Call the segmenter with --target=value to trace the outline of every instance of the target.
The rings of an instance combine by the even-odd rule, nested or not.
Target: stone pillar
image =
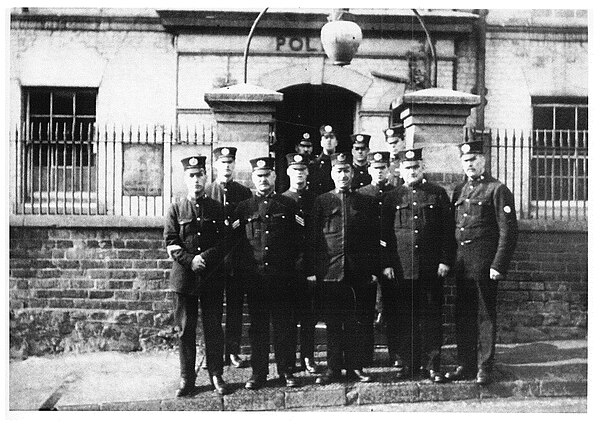
[[[401,110],[400,117],[406,131],[406,148],[423,148],[423,155],[427,175],[431,181],[450,189],[463,178],[463,172],[459,160],[459,151],[457,146],[464,138],[464,127],[472,109],[480,104],[480,96],[441,88],[431,88],[404,94],[402,103],[399,107]]]
[[[214,91],[205,93],[204,98],[211,108],[217,121],[216,142],[213,147],[226,146],[233,146],[237,148],[235,179],[251,187],[251,172],[249,159],[260,156],[269,156],[269,139],[275,112],[276,104],[283,101],[283,94],[272,90],[248,84],[238,84],[232,86],[221,88]]]

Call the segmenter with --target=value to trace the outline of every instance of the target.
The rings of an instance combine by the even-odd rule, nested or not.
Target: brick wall
[[[38,355],[66,351],[138,350],[165,349],[173,346],[171,303],[168,287],[170,263],[163,248],[162,229],[110,228],[99,229],[10,227],[10,347],[12,356]],[[499,341],[504,342],[583,337],[587,336],[587,233],[583,231],[557,232],[521,226],[518,248],[507,281],[501,282],[499,294]],[[453,342],[453,299],[456,289],[450,284],[446,287],[445,324],[446,342]]]

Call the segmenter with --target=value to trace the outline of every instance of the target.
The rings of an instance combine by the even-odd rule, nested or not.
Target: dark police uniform
[[[353,172],[352,187],[353,189],[357,189],[367,185],[371,182],[372,178],[368,172],[368,162],[363,165],[360,165],[353,162],[352,166],[354,173]],[[353,148],[356,146],[362,147],[367,150],[369,149],[369,144],[371,136],[367,134],[353,134],[350,136],[353,144]]]
[[[169,253],[174,260],[170,276],[170,288],[174,293],[175,322],[180,331],[179,351],[181,376],[192,388],[195,380],[196,342],[196,331],[199,301],[201,310],[207,359],[208,374],[212,377],[222,375],[223,363],[223,333],[222,326],[224,270],[222,265],[229,246],[226,226],[223,220],[223,205],[205,195],[199,199],[193,200],[186,198],[172,204],[166,217],[164,236],[167,247],[181,247]],[[206,270],[193,272],[191,266],[193,258],[199,254],[206,260]],[[204,157],[191,157],[183,160],[185,168],[194,168],[200,160],[204,168]]]
[[[327,192],[335,188],[333,180],[331,178],[331,157],[324,152],[321,152],[315,159],[313,163],[309,167],[308,190],[317,195]],[[335,134],[332,127],[329,125],[322,125],[320,128],[320,133],[322,137],[328,134]]]
[[[225,340],[225,359],[229,362],[229,355],[238,355],[240,351],[240,346],[242,331],[242,325],[244,294],[243,282],[239,279],[239,273],[235,268],[237,252],[230,252],[225,261],[226,271],[225,287],[226,313]],[[206,194],[224,205],[224,213],[223,220],[229,224],[233,222],[232,216],[238,203],[253,196],[251,190],[239,183],[232,180],[223,184],[215,180],[206,187]],[[231,147],[221,147],[213,150],[213,158],[217,160],[222,157],[229,157],[235,160],[237,148]]]
[[[385,195],[384,204],[384,227],[389,234],[386,239],[392,266],[396,273],[396,282],[387,281],[385,285],[384,302],[384,318],[387,324],[389,350],[401,360],[407,374],[416,373],[422,365],[427,370],[439,373],[442,338],[442,329],[443,279],[438,276],[439,263],[449,266],[453,265],[454,248],[452,208],[446,190],[423,179],[414,184],[399,186]],[[399,154],[404,161],[421,160],[421,149],[410,149]]]
[[[390,158],[390,161],[388,183],[395,187],[403,185],[403,180],[400,173],[399,169],[401,162],[401,158],[397,156]],[[400,140],[404,138],[404,127],[392,127],[384,130],[384,134],[386,139],[386,143],[390,143],[387,140],[391,138],[399,140],[396,142],[400,144]]]
[[[295,322],[300,324],[299,336],[301,360],[305,368],[304,359],[310,359],[311,365],[314,360],[315,328],[317,321],[317,295],[314,283],[307,281],[306,277],[314,274],[315,253],[314,248],[315,232],[314,219],[312,215],[316,195],[305,188],[299,191],[288,190],[282,194],[293,200],[297,205],[298,210],[296,220],[300,226],[301,242],[301,254],[296,269],[298,280],[295,297],[296,308],[295,310],[296,318]],[[290,154],[286,156],[289,167],[297,164],[308,166],[310,160],[307,155]]]
[[[473,375],[477,368],[489,373],[493,365],[495,348],[496,328],[496,303],[498,282],[490,279],[490,267],[502,274],[506,273],[517,243],[518,228],[512,192],[503,184],[485,173],[473,181],[467,179],[454,189],[453,200],[456,225],[455,236],[457,242],[456,279],[457,292],[456,301],[456,328],[459,365],[464,368],[466,375]],[[461,144],[461,153],[482,153],[481,141]]]
[[[297,209],[294,201],[287,197],[273,192],[266,196],[255,194],[250,198],[239,203],[234,215],[236,219],[232,224],[241,239],[241,255],[239,267],[240,271],[246,278],[247,297],[250,316],[250,336],[252,373],[263,385],[268,373],[270,338],[270,321],[272,320],[274,331],[274,349],[277,368],[280,375],[293,372],[295,365],[295,330],[292,311],[293,307],[293,286],[295,282],[294,268],[299,254],[299,245],[298,224],[296,220]],[[253,169],[262,168],[273,169],[273,158],[256,158],[251,161]]]
[[[379,250],[382,252],[380,258],[383,258],[385,244],[382,224],[383,202],[384,194],[395,188],[385,181],[383,183],[377,184],[370,183],[357,190],[358,193],[374,198],[377,206],[377,216],[373,218],[377,224],[380,243]],[[377,295],[377,285],[372,285],[367,294],[368,297],[365,306],[367,310],[364,317],[369,317],[365,324],[365,332],[367,336],[363,357],[363,361],[366,366],[373,362],[374,348],[374,329],[372,325],[374,321],[375,315]],[[373,152],[368,155],[370,165],[380,163],[389,166],[389,152]],[[377,275],[380,283],[382,282],[381,270],[385,267],[382,264]]]
[[[329,371],[338,376],[342,368],[349,370],[361,370],[363,366],[362,355],[366,341],[363,328],[359,325],[368,321],[364,313],[367,309],[365,305],[372,285],[372,275],[378,275],[379,269],[378,246],[379,242],[377,223],[373,218],[377,216],[377,210],[374,199],[351,190],[341,191],[335,189],[318,197],[315,202],[314,215],[317,228],[316,254],[316,275],[323,288],[323,305],[327,331],[327,363]],[[350,165],[351,155],[346,153],[332,155],[335,161]]]

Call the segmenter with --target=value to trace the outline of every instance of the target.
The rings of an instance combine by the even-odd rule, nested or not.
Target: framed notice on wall
[[[163,145],[158,145],[123,144],[123,153],[123,196],[162,196],[163,182]]]

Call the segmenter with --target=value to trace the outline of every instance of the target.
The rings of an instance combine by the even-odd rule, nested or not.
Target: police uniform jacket
[[[228,226],[233,222],[233,215],[238,204],[243,200],[250,198],[252,194],[251,190],[247,187],[235,181],[230,181],[223,184],[217,181],[214,181],[205,187],[205,192],[208,196],[224,205],[224,214],[223,219]],[[226,272],[232,276],[235,268],[235,264],[240,260],[236,257],[237,252],[230,252],[225,261]]]
[[[494,269],[503,274],[507,272],[510,261],[516,247],[518,231],[513,195],[507,187],[496,179],[486,173],[472,181],[467,179],[454,189],[453,198],[456,226],[455,235],[459,248],[471,244],[482,243],[496,247],[490,268]]]
[[[316,253],[316,276],[323,281],[341,281],[345,278],[347,273],[362,280],[371,275],[376,275],[380,272],[379,253],[379,242],[377,220],[377,210],[374,198],[356,192],[351,190],[345,193],[333,190],[317,197],[315,201],[314,215],[317,228]]]
[[[297,203],[297,211],[295,218],[300,227],[299,234],[301,238],[300,244],[301,250],[297,265],[297,270],[306,277],[314,274],[315,256],[314,244],[315,238],[315,229],[313,211],[316,195],[306,189],[299,191],[294,191],[288,190],[282,194]]]
[[[445,189],[439,186],[429,183],[425,179],[411,186],[402,185],[386,193],[384,200],[383,226],[387,234],[385,241],[388,248],[388,262],[397,270],[402,270],[403,279],[417,279],[424,273],[429,275],[436,274],[440,262],[449,266],[453,264],[455,242],[453,233],[454,227],[451,204]]]
[[[322,153],[316,157],[314,163],[309,166],[309,184],[308,189],[312,192],[318,195],[325,193],[333,189],[336,186],[331,178],[331,160],[329,156]]]
[[[258,273],[262,275],[293,275],[300,249],[299,240],[299,226],[296,220],[297,208],[293,200],[280,194],[272,193],[266,196],[255,195],[239,203],[234,215],[236,219],[232,225],[241,241],[240,246],[240,262],[239,267],[242,272],[253,273]]]
[[[353,189],[357,189],[365,186],[371,184],[372,178],[368,172],[368,162],[366,165],[361,165],[353,164],[352,167],[354,172],[352,182],[351,184]]]
[[[212,287],[223,274],[223,260],[227,252],[230,240],[229,233],[223,220],[223,205],[206,195],[194,201],[186,198],[172,204],[166,217],[164,236],[167,246],[177,245],[183,249],[171,252],[174,261],[170,275],[170,286],[173,291],[185,294],[194,295]],[[199,254],[203,257],[207,265],[205,270],[196,272],[192,271],[191,265],[194,257]]]

